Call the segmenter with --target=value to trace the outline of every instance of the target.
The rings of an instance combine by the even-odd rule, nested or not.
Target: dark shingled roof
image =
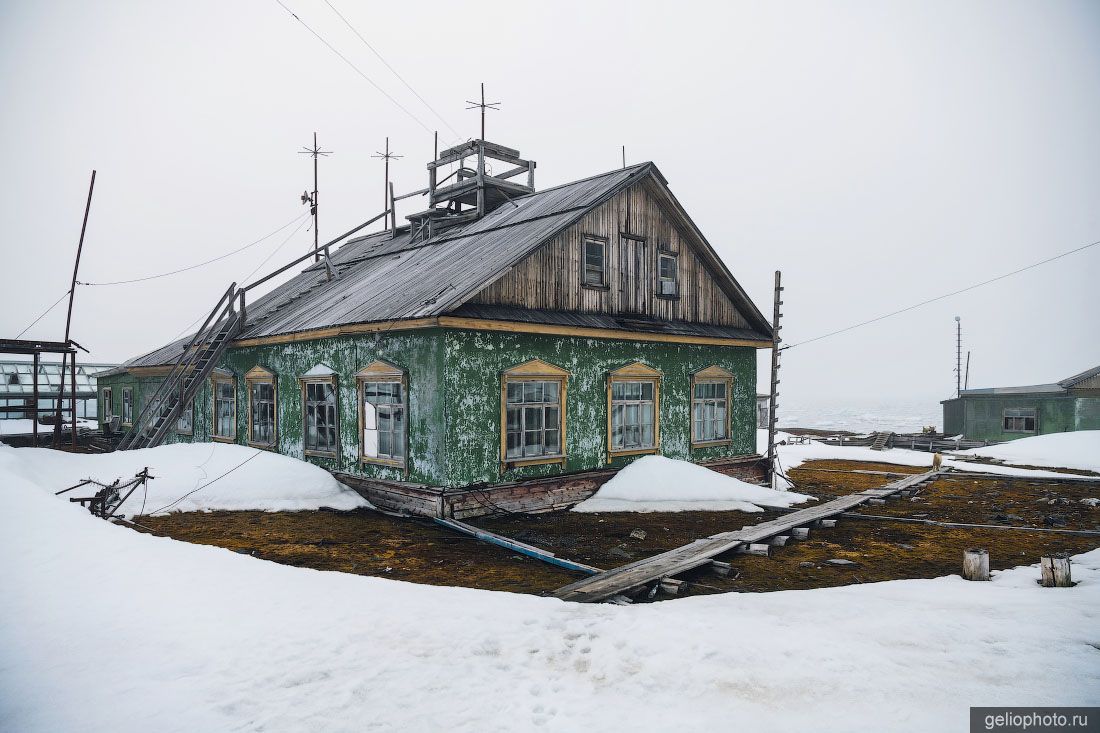
[[[399,228],[394,238],[388,230],[350,240],[332,253],[330,263],[339,276],[329,282],[324,263],[316,263],[248,306],[247,323],[237,339],[271,336],[343,325],[438,316],[462,307],[463,303],[536,249],[622,190],[649,176],[664,189],[667,181],[653,163],[643,163],[518,197],[472,222],[447,229],[428,240],[410,241],[410,227]],[[665,332],[770,340],[770,325],[715,254],[716,276],[754,330],[738,329],[682,322],[668,323]],[[173,364],[189,341],[189,336],[124,363],[115,373],[134,367]],[[571,325],[581,325],[637,331],[655,330],[621,323],[625,319],[587,314],[542,314],[539,319],[567,319]],[[530,314],[506,320],[530,320]]]
[[[1009,387],[987,388],[981,388],[962,390],[960,396],[1000,396],[1023,395],[1038,395],[1042,394],[1049,395],[1065,394],[1072,388],[1100,374],[1100,365],[1055,383]]]

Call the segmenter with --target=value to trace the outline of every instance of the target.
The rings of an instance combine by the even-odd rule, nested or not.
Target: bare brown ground
[[[142,524],[179,540],[221,546],[284,564],[442,585],[452,585],[527,593],[547,593],[583,576],[451,532],[424,520],[399,519],[369,511],[344,512],[322,511],[283,513],[242,512],[188,513],[138,519]],[[1100,537],[999,529],[953,528],[891,521],[842,518],[834,529],[813,529],[808,540],[773,548],[771,557],[736,555],[717,558],[732,563],[732,577],[720,578],[702,569],[685,576],[684,594],[805,589],[906,578],[929,578],[958,573],[964,548],[978,546],[989,549],[991,568],[999,569],[1037,562],[1040,555],[1053,551],[1079,553],[1100,546]],[[773,509],[762,513],[710,512],[584,514],[569,512],[477,518],[472,524],[606,570],[686,544],[693,540],[768,520],[785,512]],[[967,523],[1100,530],[1100,509],[1082,504],[1079,499],[1099,493],[1096,485],[1042,480],[1010,481],[992,477],[988,479],[941,479],[924,488],[916,497],[860,508],[860,513]],[[881,471],[908,475],[925,469],[889,464],[831,460],[810,462],[790,472],[798,491],[826,499],[884,485],[896,479],[889,476],[834,471]],[[851,560],[855,565],[836,566],[826,563],[831,559]],[[644,538],[630,537],[635,530],[643,530]]]
[[[583,574],[567,571],[449,531],[428,521],[395,518],[372,511],[362,510],[347,512],[325,511],[279,512],[190,512],[137,518],[136,522],[178,540],[222,547],[267,560],[295,566],[382,577],[436,585],[444,585],[532,593],[552,590],[581,578]]]

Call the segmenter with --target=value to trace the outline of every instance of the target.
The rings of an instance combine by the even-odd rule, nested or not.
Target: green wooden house
[[[1100,365],[1055,383],[1026,386],[961,390],[959,397],[942,402],[945,435],[962,435],[969,440],[1006,441],[1035,435],[1084,430],[1100,430]]]
[[[328,468],[381,505],[429,514],[462,514],[469,507],[508,502],[525,509],[558,506],[582,497],[636,456],[659,454],[749,474],[760,471],[756,447],[756,349],[771,347],[771,328],[672,193],[655,164],[640,164],[540,191],[533,189],[534,164],[508,148],[477,140],[443,152],[429,166],[429,209],[408,217],[409,224],[350,240],[253,303],[194,397],[174,415],[170,441],[220,441],[275,451]],[[101,419],[129,426],[187,347],[186,338],[100,374]],[[493,176],[487,159],[515,165]],[[439,178],[448,166],[456,167],[453,184]],[[517,171],[527,174],[525,185],[513,182]]]

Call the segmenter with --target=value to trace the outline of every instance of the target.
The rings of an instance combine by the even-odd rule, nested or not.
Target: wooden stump
[[[778,535],[771,538],[768,543],[773,546],[785,546],[790,539],[790,535]]]
[[[1071,579],[1071,562],[1067,553],[1054,553],[1041,557],[1041,584],[1045,587],[1072,587],[1073,583]]]
[[[737,554],[749,554],[763,556],[768,556],[770,553],[770,545],[763,543],[750,543],[752,544],[739,546],[733,551]]]
[[[962,578],[973,581],[987,581],[990,579],[989,570],[989,558],[987,550],[980,548],[969,548],[964,551],[962,570]]]
[[[791,529],[791,536],[798,540],[804,540],[808,539],[810,529],[807,527],[797,527]]]

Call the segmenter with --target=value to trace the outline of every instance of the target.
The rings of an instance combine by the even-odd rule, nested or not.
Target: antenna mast
[[[391,218],[391,232],[396,226],[396,218],[392,196],[389,172],[390,160],[395,160],[404,157],[390,152],[388,135],[385,139],[385,152],[378,152],[370,157],[381,159],[384,161],[384,210],[388,210]]]
[[[485,123],[485,114],[486,110],[490,110],[499,111],[501,102],[497,102],[485,103],[484,83],[480,83],[480,87],[481,93],[480,98],[480,102],[475,102],[467,99],[468,109],[480,109],[481,123],[481,131],[480,140],[486,140]]]
[[[956,397],[961,396],[962,382],[961,344],[961,318],[957,315],[955,318],[957,330],[956,339],[956,366],[955,370],[956,376]]]
[[[302,204],[310,204],[310,212],[313,218],[314,242],[314,261],[319,263],[320,259],[318,222],[318,157],[330,155],[332,151],[323,151],[318,145],[316,132],[313,132],[313,148],[305,147],[298,154],[309,154],[313,159],[313,170],[314,184],[312,193],[304,191],[301,197]],[[328,254],[326,246],[325,256],[327,260]]]

